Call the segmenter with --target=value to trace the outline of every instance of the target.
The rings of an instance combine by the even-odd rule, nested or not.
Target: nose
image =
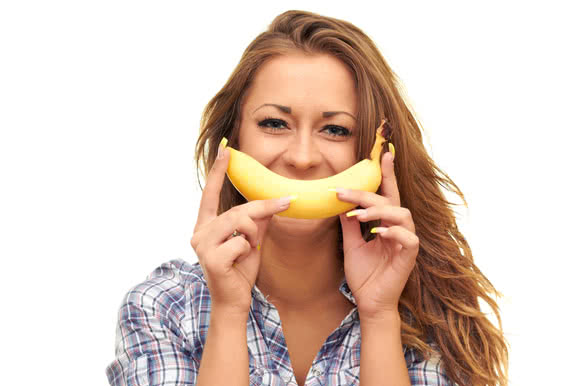
[[[291,138],[290,142],[286,151],[283,155],[283,159],[287,165],[299,171],[305,171],[315,167],[322,161],[322,156],[311,129],[301,129],[299,128]]]

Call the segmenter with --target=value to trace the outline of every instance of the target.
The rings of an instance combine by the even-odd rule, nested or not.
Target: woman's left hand
[[[383,154],[381,165],[382,172],[381,195],[371,192],[347,189],[345,193],[338,193],[338,200],[359,204],[365,212],[348,218],[345,213],[340,215],[343,234],[344,266],[346,280],[357,303],[360,318],[380,319],[397,315],[399,299],[416,261],[419,249],[419,240],[415,233],[415,227],[410,211],[406,208],[400,207],[400,198],[394,170],[393,154],[389,152]],[[381,219],[378,236],[366,243],[361,235],[360,221],[370,221]]]

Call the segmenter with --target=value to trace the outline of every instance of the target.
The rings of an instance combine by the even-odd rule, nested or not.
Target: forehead
[[[345,108],[356,114],[357,98],[354,76],[350,69],[340,60],[330,55],[320,54],[311,56],[300,53],[274,57],[264,63],[257,71],[250,87],[247,100],[252,107],[265,103],[278,103],[290,106],[305,107],[312,106],[324,110]]]

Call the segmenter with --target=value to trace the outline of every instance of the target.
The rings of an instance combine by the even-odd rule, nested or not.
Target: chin
[[[335,223],[338,216],[328,218],[316,219],[300,219],[275,215],[271,219],[271,225],[275,225],[284,227],[288,227],[290,229],[298,229],[300,232],[304,229],[314,231],[315,228],[323,227],[324,224]]]

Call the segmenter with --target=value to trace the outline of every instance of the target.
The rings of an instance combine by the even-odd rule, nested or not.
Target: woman
[[[106,369],[111,384],[281,385],[386,385],[507,385],[507,344],[500,329],[492,325],[479,308],[479,296],[491,306],[499,320],[498,306],[488,294],[498,292],[474,264],[470,249],[439,186],[449,186],[464,200],[457,186],[434,164],[424,149],[420,129],[399,92],[398,80],[370,39],[360,30],[344,21],[297,10],[278,15],[269,28],[251,43],[228,82],[205,108],[196,153],[197,164],[202,158],[207,179],[191,244],[199,260],[194,266],[178,259],[162,265],[144,282],[130,290],[120,309],[117,342],[118,358]],[[388,119],[384,134],[391,143],[380,158],[383,180],[377,193],[354,190],[337,193],[340,200],[354,203],[361,209],[330,218],[306,220],[277,216],[290,205],[290,198],[247,202],[225,177],[230,155],[220,140],[249,155],[274,172],[291,179],[310,180],[333,176],[369,156],[382,116]]]

